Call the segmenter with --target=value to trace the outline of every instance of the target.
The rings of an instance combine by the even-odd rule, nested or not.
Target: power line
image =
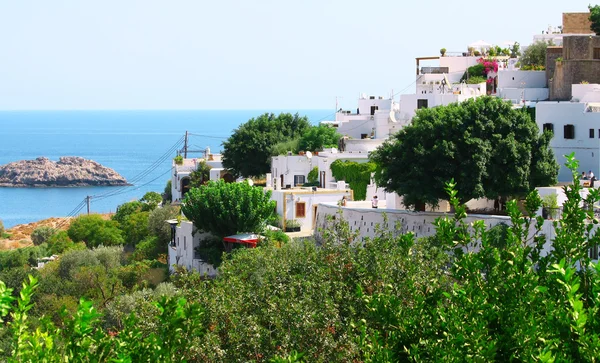
[[[182,144],[184,137],[181,137],[178,141],[167,150],[161,157],[151,164],[148,168],[137,175],[133,178],[128,181],[131,184],[138,182],[147,176],[159,167],[160,167],[163,162],[170,158],[173,152],[177,151],[178,147]],[[90,196],[95,199],[120,194],[124,190],[129,189],[129,185],[127,186],[119,187],[118,189],[107,192],[103,194]]]

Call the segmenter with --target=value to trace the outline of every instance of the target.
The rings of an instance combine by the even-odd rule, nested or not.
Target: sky
[[[469,44],[481,39],[493,44],[516,40],[524,46],[550,25],[561,25],[563,12],[586,12],[590,1],[522,0],[487,1],[317,0],[290,1],[286,0],[222,0],[214,1],[192,0],[0,0],[0,110],[175,109],[335,109],[337,96],[339,107],[354,109],[360,93],[387,97],[393,92],[414,93],[415,57],[439,55],[439,48],[446,48],[448,52],[464,52]]]

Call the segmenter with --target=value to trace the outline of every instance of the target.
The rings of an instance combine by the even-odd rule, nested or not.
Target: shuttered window
[[[304,202],[297,202],[296,205],[296,218],[305,218],[306,214],[306,203]]]

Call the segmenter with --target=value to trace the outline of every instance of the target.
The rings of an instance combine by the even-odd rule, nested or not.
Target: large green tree
[[[277,115],[266,113],[258,117],[251,119],[237,128],[229,138],[223,144],[223,166],[244,177],[265,175],[270,169],[271,147],[279,142],[288,141],[299,138],[310,126],[308,118],[298,114],[282,113]]]
[[[321,151],[323,148],[338,147],[338,141],[341,137],[334,127],[323,125],[313,126],[304,133],[300,139],[299,144],[299,150],[306,151]]]
[[[265,192],[262,188],[251,186],[247,183],[226,183],[222,181],[216,182],[212,181],[199,188],[192,188],[186,195],[181,208],[183,213],[198,229],[212,233],[219,237],[245,232],[259,232],[269,219],[273,217],[276,202],[270,200],[270,191]]]
[[[550,135],[540,135],[538,127],[525,110],[514,110],[511,104],[493,97],[482,97],[458,104],[418,110],[411,124],[403,129],[373,153],[371,158],[377,165],[375,179],[379,186],[403,196],[405,205],[422,208],[424,204],[437,205],[438,201],[448,198],[445,189],[445,183],[452,179],[456,180],[458,196],[463,203],[473,198],[492,198],[524,195],[535,186],[546,186],[555,183],[558,172],[558,165],[549,146]]]
[[[598,5],[589,5],[589,9],[590,13],[589,19],[591,23],[591,30],[595,32],[597,34],[595,35],[600,35],[600,6]]]

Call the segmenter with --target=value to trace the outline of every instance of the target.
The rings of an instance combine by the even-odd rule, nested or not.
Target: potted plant
[[[441,48],[440,51],[442,57],[444,57],[447,50],[445,49],[447,48]]]
[[[183,163],[183,156],[179,155],[177,155],[174,159],[175,164],[180,165],[184,164]]]
[[[545,196],[542,199],[542,215],[544,219],[555,219],[558,217],[560,208],[558,204],[557,195],[553,193]]]
[[[297,220],[293,219],[286,221],[285,226],[285,231],[288,232],[299,232],[301,227],[299,222]]]

